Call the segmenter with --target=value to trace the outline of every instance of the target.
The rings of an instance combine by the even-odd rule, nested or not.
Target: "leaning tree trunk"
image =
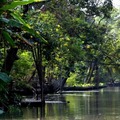
[[[88,69],[88,74],[85,80],[88,84],[91,80],[91,76],[92,77],[95,65],[95,62],[93,60],[89,68]]]
[[[99,69],[98,62],[96,60],[95,67],[96,72],[95,75],[95,85],[98,89],[99,85]]]
[[[70,72],[73,72],[74,70],[74,61],[70,60],[68,60],[69,66],[65,68],[66,72],[66,76],[62,78],[61,79],[60,92],[62,92],[64,86],[67,80],[70,76]]]
[[[112,69],[108,67],[107,68],[108,72],[110,76],[110,81],[114,86],[114,81],[112,73]]]

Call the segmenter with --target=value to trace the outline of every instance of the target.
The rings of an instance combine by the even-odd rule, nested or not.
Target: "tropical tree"
[[[19,9],[21,5],[25,5],[29,4],[33,2],[41,1],[43,0],[33,0],[23,1],[25,0],[19,1],[12,1],[3,0],[0,4],[0,23],[1,21],[0,30],[0,43],[1,48],[0,49],[3,51],[2,49],[4,49],[4,55],[6,55],[5,60],[4,58],[3,64],[1,68],[0,81],[2,81],[1,76],[3,79],[3,74],[7,73],[9,75],[15,61],[16,60],[18,59],[17,54],[18,50],[20,46],[18,45],[23,44],[30,44],[28,45],[32,46],[29,42],[28,40],[23,37],[23,34],[27,32],[32,35],[37,36],[35,37],[39,38],[39,42],[42,41],[46,41],[40,35],[40,34],[35,31],[26,21],[22,19],[22,15],[19,15],[19,11],[18,13],[17,9]],[[3,103],[3,107],[6,108],[7,105],[12,103],[10,102],[6,103],[6,101],[4,105]],[[6,92],[11,93],[11,87],[8,87],[8,89],[6,89]],[[10,101],[12,100],[11,97],[8,97],[8,101]],[[5,94],[5,96],[11,96],[11,94]],[[10,83],[9,86],[12,86],[12,83]],[[5,83],[1,82],[1,85]],[[16,9],[16,12],[15,10]]]
[[[105,57],[104,63],[106,67],[105,66],[106,70],[107,72],[108,70],[108,74],[109,78],[108,76],[110,82],[114,83],[114,81],[119,79],[119,77],[118,72],[120,68],[119,57],[120,57],[119,54],[119,47],[120,43],[119,36],[119,10],[114,9],[111,16],[112,16],[111,19],[107,20],[108,24],[106,25],[108,26],[107,29],[107,33],[105,37],[106,38],[105,41],[106,44],[103,45],[103,49],[102,50],[104,51],[102,51]]]
[[[96,66],[88,75],[90,79],[92,74],[96,67],[96,71],[97,73],[97,68],[98,60],[102,59],[101,58],[101,55],[100,48],[103,42],[104,42],[104,38],[105,32],[106,30],[104,25],[101,25],[101,21],[105,18],[110,18],[110,14],[112,9],[112,4],[111,0],[107,1],[84,1],[80,0],[76,1],[72,0],[68,1],[63,1],[63,0],[60,2],[56,1],[52,1],[48,3],[46,8],[53,13],[56,17],[61,27],[63,28],[64,34],[69,40],[69,42],[64,40],[66,46],[62,45],[62,46],[65,46],[61,48],[68,52],[65,52],[63,51],[64,58],[68,58],[66,59],[68,60],[64,59],[66,61],[64,65],[68,65],[63,69],[67,68],[67,73],[70,73],[75,63],[79,61],[83,61],[87,63],[88,65],[93,64]],[[100,18],[99,21],[95,19],[98,17]],[[82,56],[86,55],[85,56],[85,57]],[[85,80],[88,81],[90,80]]]

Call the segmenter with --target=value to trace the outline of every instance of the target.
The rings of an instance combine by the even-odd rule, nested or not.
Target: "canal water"
[[[76,91],[65,92],[65,93],[61,95],[57,94],[52,95],[48,95],[47,94],[46,99],[50,100],[46,103],[45,109],[41,109],[40,107],[30,107],[22,108],[20,113],[10,114],[7,113],[7,114],[0,115],[0,119],[4,120],[8,119],[15,120],[56,120],[120,120],[120,88],[118,87],[112,87],[108,88],[105,88],[98,91],[90,91],[74,92]]]

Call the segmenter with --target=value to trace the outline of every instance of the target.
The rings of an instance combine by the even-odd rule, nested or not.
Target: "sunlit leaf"
[[[10,14],[12,15],[12,16],[22,24],[26,25],[24,24],[26,24],[24,20],[20,17],[20,15],[15,12]]]
[[[0,11],[3,11],[13,9],[18,6],[21,5],[25,5],[35,2],[41,2],[46,0],[23,0],[21,1],[14,1],[7,5],[4,5],[1,9],[0,7]]]

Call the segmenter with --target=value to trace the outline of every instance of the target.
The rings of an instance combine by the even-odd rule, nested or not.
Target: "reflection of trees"
[[[99,113],[99,92],[94,92],[89,94],[91,95],[86,99],[87,103],[86,102],[87,106],[86,104],[87,108],[86,106],[85,111],[89,111],[86,113],[91,114],[98,115]],[[92,97],[91,98],[91,96],[92,96]]]
[[[45,116],[45,107],[26,107],[28,108],[23,108],[23,119],[32,119],[35,118],[33,119],[40,118],[40,120],[44,120]]]
[[[95,111],[97,116],[99,113],[99,100],[98,102],[99,98],[99,92],[95,92],[95,104],[96,110]]]
[[[113,88],[111,89],[107,88],[107,91],[101,92],[96,92],[91,94],[93,94],[91,98],[90,96],[89,106],[90,104],[90,113],[91,115],[95,115],[99,117],[103,117],[107,118],[109,117],[108,114],[110,114],[110,115],[114,113],[115,114],[118,112],[117,107],[114,106],[118,106],[120,105],[119,100],[119,95],[117,91]]]
[[[41,106],[43,107],[40,107],[40,120],[44,120],[45,116],[45,106]]]
[[[83,118],[86,120],[91,120],[95,118],[95,120],[111,119],[109,115],[112,115],[112,117],[118,115],[119,115],[120,110],[118,106],[120,105],[119,100],[120,96],[119,94],[119,90],[120,88],[116,89],[112,88],[112,90],[107,88],[108,91],[101,92],[103,91],[97,92],[85,92],[77,94],[63,95],[51,95],[51,97],[50,99],[54,101],[54,100],[59,101],[70,101],[70,103],[54,103],[46,104],[45,109],[42,109],[41,111],[40,107],[36,108],[37,107],[29,108],[25,109],[25,112],[23,118],[40,118],[40,120],[44,120],[45,119],[49,120],[53,119],[58,120],[67,120],[65,119],[73,120],[78,118]]]
[[[26,119],[27,118],[40,118],[40,120],[44,120],[47,116],[47,119],[55,118],[56,120],[59,119],[61,120],[65,117],[63,116],[68,117],[69,117],[68,115],[70,114],[71,116],[73,112],[74,111],[69,108],[69,103],[66,102],[66,97],[63,95],[52,95],[50,96],[49,97],[52,102],[55,101],[62,101],[65,103],[48,103],[48,104],[46,103],[45,107],[30,107],[23,109],[24,116],[22,117]],[[72,118],[71,120],[73,120]]]
[[[46,109],[45,113],[46,111],[46,116],[51,116],[53,118],[54,116],[54,118],[62,120],[63,117],[68,117],[68,113],[70,116],[72,112],[73,113],[73,111],[71,111],[70,106],[69,108],[69,103],[67,103],[66,98],[66,96],[64,95],[57,95],[56,97],[55,95],[55,100],[64,102],[62,103],[57,104],[59,103],[55,104],[56,103],[46,104]]]

